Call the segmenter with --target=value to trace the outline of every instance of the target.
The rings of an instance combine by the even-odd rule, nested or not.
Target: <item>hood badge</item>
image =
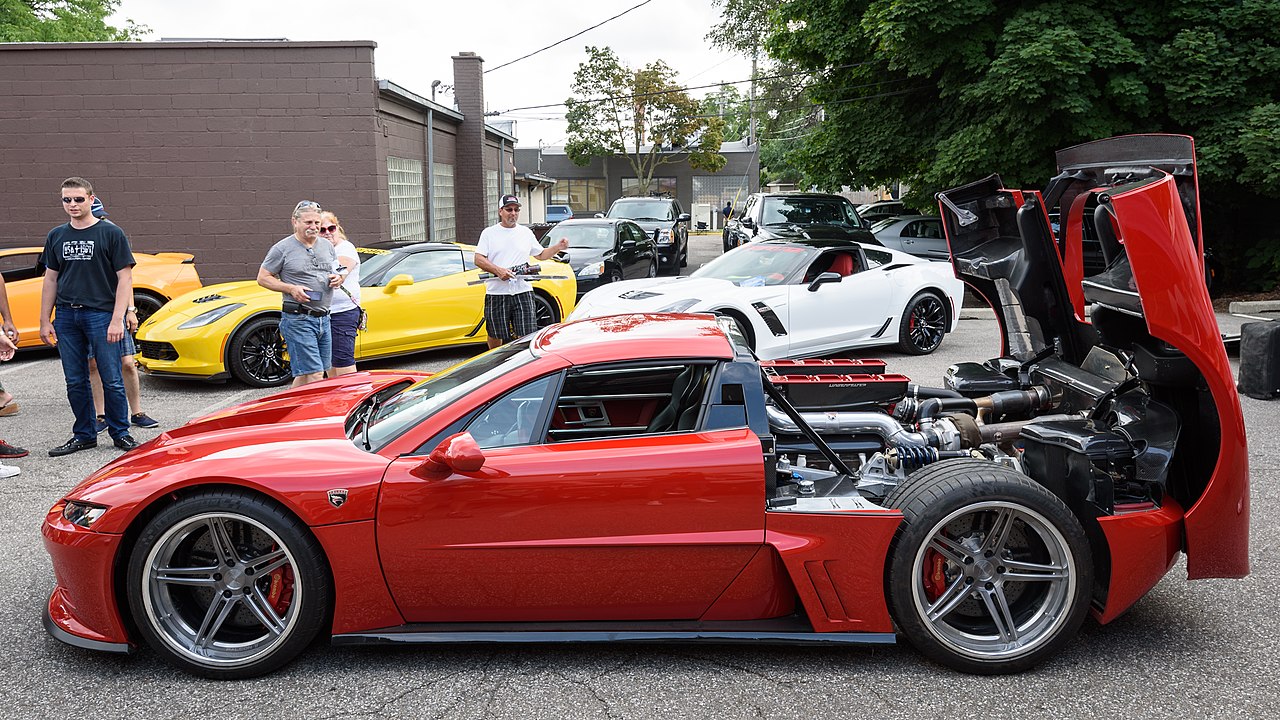
[[[330,504],[339,509],[346,501],[348,497],[348,490],[344,488],[338,489],[330,489],[327,494]]]

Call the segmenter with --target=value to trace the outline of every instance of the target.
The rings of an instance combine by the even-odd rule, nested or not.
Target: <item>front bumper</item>
[[[62,517],[62,503],[58,503],[47,515],[42,527],[44,545],[52,560],[56,584],[44,611],[44,627],[56,639],[73,646],[112,652],[128,652],[132,648],[113,592],[115,564],[122,536],[95,532],[76,526]]]
[[[229,377],[225,362],[225,347],[230,334],[225,332],[212,336],[205,334],[182,337],[175,333],[164,333],[161,341],[152,329],[148,328],[137,335],[138,351],[136,358],[143,370],[149,374],[160,377],[175,377],[222,381]]]

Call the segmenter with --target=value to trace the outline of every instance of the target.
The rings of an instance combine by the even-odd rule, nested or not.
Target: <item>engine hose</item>
[[[929,398],[920,403],[916,421],[932,419],[946,411],[966,411],[976,414],[979,404],[976,400],[967,398]]]
[[[964,398],[959,392],[945,388],[929,387],[921,386],[914,383],[909,383],[907,393],[908,397],[917,397],[922,399],[939,398]]]

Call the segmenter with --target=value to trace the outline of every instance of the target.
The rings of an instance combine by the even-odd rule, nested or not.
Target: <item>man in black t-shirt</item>
[[[70,221],[49,231],[41,258],[46,270],[42,285],[40,329],[42,341],[58,348],[66,381],[68,399],[75,417],[72,439],[49,451],[50,456],[61,456],[97,446],[97,435],[93,400],[88,373],[88,350],[91,345],[97,358],[118,358],[125,325],[124,316],[132,298],[132,268],[135,262],[126,236],[118,226],[100,221],[90,212],[94,198],[91,184],[81,177],[72,177],[62,182],[61,201]],[[127,451],[139,445],[129,433],[128,405],[119,362],[98,362],[98,371],[104,389],[104,409],[109,432],[116,447]]]

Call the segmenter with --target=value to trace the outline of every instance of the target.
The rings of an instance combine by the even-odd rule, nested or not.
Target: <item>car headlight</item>
[[[669,313],[676,313],[683,312],[699,302],[699,300],[695,298],[691,299],[685,299],[659,309],[658,312]]]
[[[234,303],[210,310],[182,323],[177,327],[180,329],[193,329],[203,327],[212,323],[218,320],[237,309],[244,307],[245,303]]]
[[[660,229],[656,231],[655,243],[665,245],[671,244],[672,240],[672,234],[670,229]]]
[[[587,264],[577,272],[577,277],[594,277],[603,274],[604,266],[603,261]]]
[[[91,504],[77,501],[67,501],[62,513],[63,517],[68,521],[78,526],[88,529],[107,511],[106,507]]]

